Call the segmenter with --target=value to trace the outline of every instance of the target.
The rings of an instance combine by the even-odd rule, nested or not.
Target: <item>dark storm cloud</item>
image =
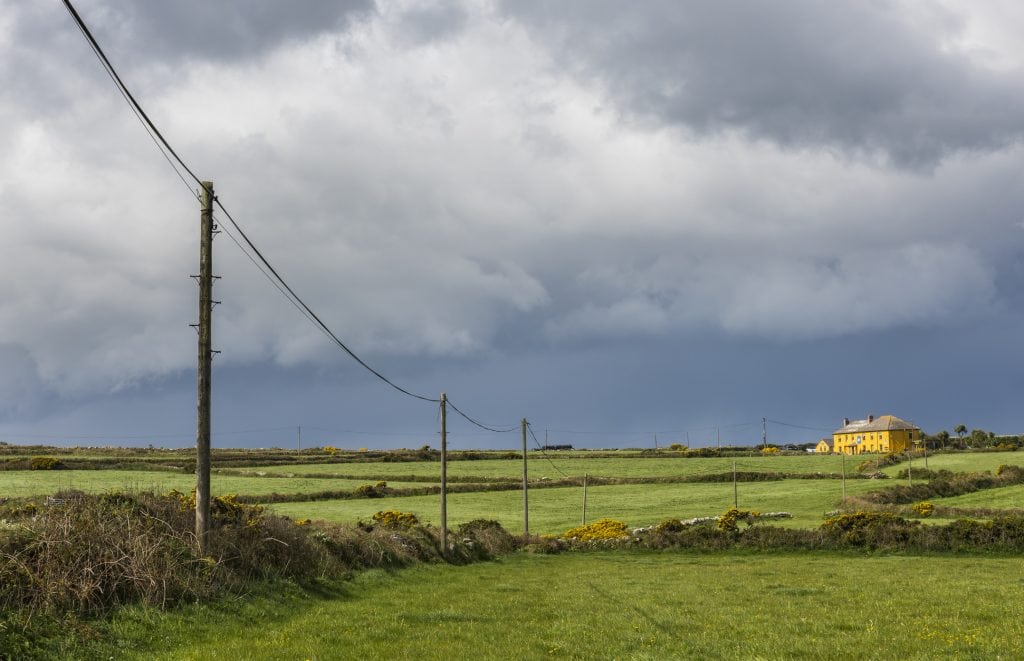
[[[859,158],[880,156],[901,167],[930,168],[951,153],[998,150],[1019,141],[1024,132],[1024,92],[1018,72],[998,72],[984,68],[948,45],[961,29],[957,18],[929,5],[914,11],[893,2],[835,3],[800,0],[788,2],[661,2],[627,3],[609,1],[555,2],[514,0],[505,3],[504,10],[524,22],[540,41],[550,43],[559,64],[602,83],[609,99],[627,114],[685,127],[698,134],[737,130],[755,139],[766,139],[786,147],[832,147]]]
[[[193,59],[236,60],[271,50],[284,42],[303,39],[344,27],[353,19],[372,13],[376,9],[373,0],[351,0],[282,2],[275,0],[248,0],[244,2],[210,2],[206,0],[176,0],[172,2],[144,0],[136,2],[83,2],[76,8],[102,44],[117,44],[116,50],[131,54],[134,60],[168,60]],[[42,14],[27,14],[20,28],[28,36],[47,33],[47,27],[38,21]]]

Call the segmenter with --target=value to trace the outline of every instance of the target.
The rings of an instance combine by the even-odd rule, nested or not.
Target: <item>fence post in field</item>
[[[582,513],[582,521],[581,525],[586,525],[587,494],[588,479],[588,475],[589,474],[585,473],[583,483],[583,490]]]
[[[734,457],[733,462],[733,480],[734,502],[734,508],[738,508],[738,495],[737,476],[736,461]]]
[[[846,481],[845,458],[846,455],[844,451],[841,455],[842,459],[842,500],[845,505],[846,498]]]
[[[210,441],[212,348],[212,288],[213,276],[212,255],[214,190],[212,182],[202,181],[201,203],[200,272],[198,277],[199,295],[197,394],[197,408],[195,532],[200,555],[206,556],[210,532]]]
[[[440,439],[441,451],[441,543],[443,556],[447,557],[448,552],[447,537],[447,510],[446,506],[447,486],[447,477],[446,472],[447,454],[446,431],[446,394],[442,392],[440,396],[440,416],[441,424]]]
[[[527,448],[527,421],[524,417],[521,422],[522,428],[523,479],[523,533],[525,539],[529,534],[528,497],[528,471]]]

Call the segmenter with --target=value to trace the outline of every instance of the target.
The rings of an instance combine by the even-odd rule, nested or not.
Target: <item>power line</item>
[[[365,369],[382,381],[396,390],[408,396],[427,402],[438,403],[440,399],[417,394],[396,384],[368,364],[348,347],[320,318],[290,286],[249,238],[222,203],[215,196],[214,201],[227,218],[246,245],[260,262],[280,285],[293,303],[319,328],[326,334],[331,341]]]
[[[415,393],[398,385],[373,368],[351,350],[313,311],[296,293],[249,238],[222,203],[214,196],[214,202],[224,214],[248,248],[259,262],[256,266],[268,277],[277,282],[275,286],[293,302],[308,319],[322,330],[333,342],[366,370],[396,390],[406,395],[423,401],[436,403],[440,400]],[[79,14],[69,0],[63,0],[63,4],[117,88],[157,144],[166,159],[168,153],[200,186],[204,184],[173,148],[129,90]],[[478,426],[486,428],[464,414],[459,413]],[[180,178],[185,179],[175,167]]]
[[[479,422],[466,414],[459,409],[452,403],[450,399],[446,399],[446,404],[462,417],[474,425],[485,430],[496,433],[508,433],[519,429],[519,426],[512,426],[508,428],[499,429]]]
[[[63,4],[88,42],[94,53],[98,57],[107,73],[111,77],[118,89],[137,115],[159,141],[189,175],[202,187],[202,182],[180,157],[152,121],[124,83],[85,23],[69,0],[63,0]]]
[[[544,449],[540,444],[532,428],[531,424],[527,421],[527,428],[537,447],[543,457],[551,464],[552,468],[562,475],[563,477],[568,478],[569,476],[556,465],[553,461],[546,453]]]
[[[802,425],[783,422],[770,419],[765,420],[770,423],[792,428],[808,430],[813,431],[832,431],[830,428],[816,427]]]
[[[372,367],[345,344],[294,290],[257,247],[218,198],[214,195],[213,202],[221,211],[234,229],[234,233],[228,230],[227,226],[221,225],[227,235],[265,277],[294,307],[352,359],[373,375],[402,394],[425,402],[438,403],[440,399],[419,394],[400,386]],[[113,82],[161,153],[181,180],[194,193],[187,181],[175,165],[175,161],[202,187],[203,183],[172,147],[129,90],[79,14],[69,0],[63,0],[64,5]],[[449,404],[454,411],[470,423],[484,430],[496,433],[507,433],[516,430],[516,426],[503,429],[481,423],[462,411],[448,400]]]

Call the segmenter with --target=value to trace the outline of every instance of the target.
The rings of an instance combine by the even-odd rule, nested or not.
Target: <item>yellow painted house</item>
[[[832,453],[832,441],[824,438],[820,440],[815,449],[815,453]]]
[[[884,415],[876,418],[870,414],[866,420],[853,420],[845,419],[842,427],[833,433],[832,452],[852,455],[866,453],[899,453],[912,449],[914,443],[921,441],[921,430],[910,423],[891,415]]]

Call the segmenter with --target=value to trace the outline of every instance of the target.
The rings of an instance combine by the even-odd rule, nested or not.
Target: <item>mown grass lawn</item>
[[[608,517],[623,520],[633,527],[647,526],[667,518],[688,518],[720,514],[733,505],[733,487],[731,483],[683,483],[679,484],[651,484],[590,487],[587,493],[587,521]],[[795,516],[778,524],[809,528],[821,524],[825,512],[836,509],[841,496],[840,480],[802,480],[738,483],[739,507],[764,511],[787,511]],[[440,525],[440,497],[436,495],[374,499],[281,503],[270,506],[273,512],[296,518],[309,518],[351,523],[359,519],[369,520],[373,513],[385,509],[415,512],[422,522]],[[496,519],[511,532],[522,532],[522,492],[518,491],[449,493],[447,512],[449,528],[474,519]],[[531,532],[559,534],[582,521],[582,488],[560,488],[532,489],[529,495]],[[847,493],[852,496],[885,484],[877,480],[847,480]]]
[[[98,657],[161,659],[544,659],[551,658],[606,659],[743,659],[758,658],[853,659],[1024,658],[1024,568],[1019,559],[801,554],[740,555],[642,552],[594,552],[553,556],[518,554],[496,562],[460,567],[431,565],[395,572],[368,572],[334,589],[311,594],[290,588],[216,606],[195,606],[164,614],[136,609],[123,611],[103,630],[104,643],[95,643],[90,652]]]

